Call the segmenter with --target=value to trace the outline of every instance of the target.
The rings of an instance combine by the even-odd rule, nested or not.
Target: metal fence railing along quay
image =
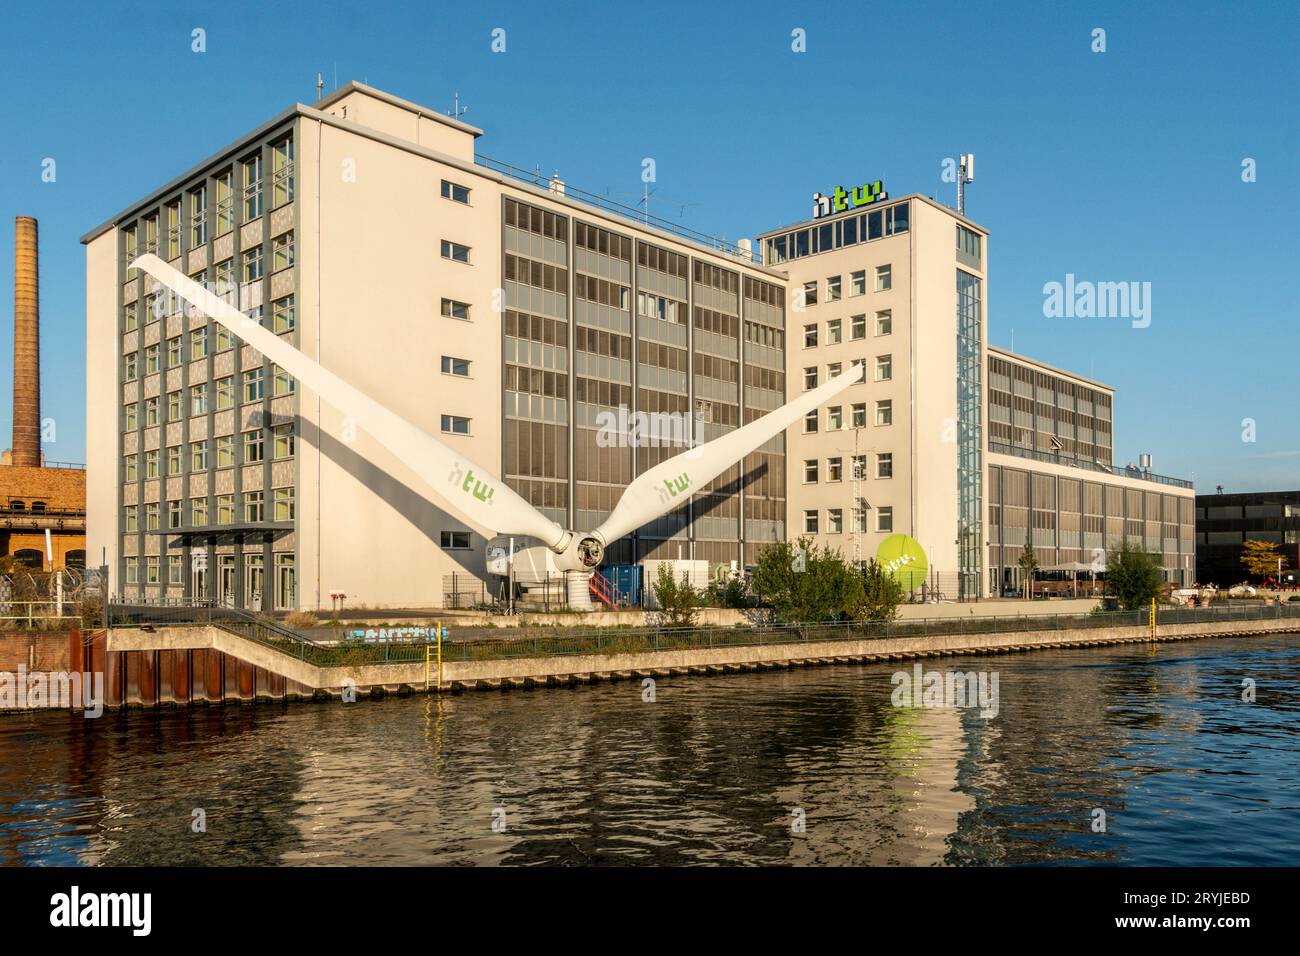
[[[623,653],[919,637],[1025,633],[1030,631],[1077,630],[1148,626],[1150,610],[1065,614],[1001,616],[962,616],[871,622],[688,627],[586,628],[543,627],[510,629],[505,635],[492,628],[451,626],[442,642],[442,661],[453,662],[533,657]],[[114,627],[146,623],[155,624],[212,624],[318,666],[421,662],[436,652],[436,639],[371,641],[351,636],[348,628],[322,628],[320,634],[309,636],[317,629],[293,630],[240,610],[221,607],[175,608],[113,606]],[[1295,621],[1300,631],[1300,605],[1235,605],[1216,608],[1158,608],[1157,625],[1286,619]],[[161,620],[158,611],[170,612],[171,620]]]

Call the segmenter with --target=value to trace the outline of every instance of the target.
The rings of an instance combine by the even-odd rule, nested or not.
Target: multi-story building
[[[1241,561],[1244,542],[1252,540],[1276,545],[1282,569],[1300,580],[1295,571],[1300,568],[1300,491],[1225,493],[1205,494],[1196,496],[1196,579],[1197,583],[1227,586],[1252,578]]]
[[[791,303],[787,373],[793,389],[809,389],[855,363],[866,364],[865,378],[788,434],[789,513],[792,532],[860,561],[873,557],[887,536],[903,533],[919,541],[929,558],[929,584],[948,597],[963,599],[1021,592],[1019,558],[1030,539],[1040,568],[1065,575],[1104,568],[1106,551],[1125,538],[1160,555],[1167,580],[1190,584],[1194,562],[1191,483],[1112,464],[1112,388],[987,345],[987,231],[955,211],[916,194],[891,202],[878,183],[853,191],[858,207],[824,210],[814,219],[760,236],[765,263],[787,271]]]
[[[480,129],[362,85],[351,83],[311,107],[298,104],[133,204],[83,238],[87,251],[89,538],[116,574],[114,591],[137,600],[208,598],[264,608],[329,607],[334,590],[375,606],[438,602],[444,575],[482,575],[485,540],[426,493],[423,479],[368,437],[364,423],[345,419],[206,316],[194,314],[128,265],[141,252],[153,253],[237,302],[241,309],[361,390],[498,473],[529,501],[566,526],[593,527],[607,514],[630,479],[692,440],[707,440],[784,402],[785,277],[735,247],[621,216],[594,197],[474,154]],[[612,560],[683,557],[752,562],[758,544],[785,538],[784,440],[777,439],[716,480],[681,508],[610,548]],[[700,433],[629,437],[622,425],[641,413],[673,413]]]
[[[816,199],[814,219],[764,234],[757,262],[748,241],[732,246],[476,153],[479,128],[354,82],[311,106],[297,104],[131,205],[87,236],[88,550],[107,556],[117,594],[141,600],[212,598],[254,608],[322,608],[336,591],[374,607],[438,603],[448,576],[484,576],[484,533],[444,510],[421,477],[369,437],[364,421],[350,421],[204,315],[193,314],[129,263],[146,250],[237,301],[240,309],[367,394],[481,463],[557,522],[579,530],[597,526],[632,478],[693,442],[739,427],[856,363],[866,364],[866,380],[754,452],[668,514],[609,547],[610,562],[679,557],[751,565],[766,543],[807,536],[865,562],[890,534],[908,534],[924,545],[941,591],[969,599],[1014,586],[1019,508],[1030,508],[1042,567],[1066,566],[1115,541],[1110,522],[1161,549],[1172,577],[1190,560],[1182,529],[1185,483],[1111,469],[1109,389],[987,346],[987,230],[919,194],[890,200],[877,185]],[[645,415],[676,423],[670,434],[637,426]],[[1093,486],[1104,488],[1102,511],[1091,510]]]

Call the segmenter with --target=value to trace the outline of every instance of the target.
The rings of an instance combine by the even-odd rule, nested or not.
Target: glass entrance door
[[[245,585],[244,590],[247,609],[254,611],[262,611],[264,604],[263,599],[265,574],[264,559],[263,555],[248,554],[244,556],[245,566]]]
[[[236,578],[235,555],[223,555],[219,557],[220,567],[220,603],[228,607],[234,607],[236,595],[235,590]]]

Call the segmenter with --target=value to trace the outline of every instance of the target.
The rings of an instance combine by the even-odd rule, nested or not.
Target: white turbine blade
[[[608,544],[679,506],[728,468],[742,461],[746,455],[805,416],[810,411],[862,379],[866,365],[859,365],[755,421],[702,445],[668,459],[643,473],[627,487],[611,514],[595,532]]]
[[[358,425],[422,478],[438,499],[474,526],[499,534],[511,534],[537,538],[550,547],[559,547],[568,533],[533,507],[486,468],[480,466],[355,388],[225,301],[152,254],[142,255],[132,263],[252,346]]]

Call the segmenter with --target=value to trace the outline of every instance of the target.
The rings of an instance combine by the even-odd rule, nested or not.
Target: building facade
[[[1203,584],[1216,584],[1226,587],[1252,578],[1241,561],[1244,542],[1251,540],[1261,541],[1276,545],[1284,572],[1300,570],[1300,491],[1200,494],[1196,498],[1196,582]]]
[[[1190,560],[1182,538],[1184,483],[1112,471],[1109,389],[988,347],[987,230],[919,194],[891,200],[878,184],[818,199],[812,220],[763,234],[759,251],[720,242],[476,153],[480,129],[354,82],[309,107],[298,103],[87,233],[88,550],[107,559],[114,593],[138,601],[210,599],[254,609],[329,608],[334,593],[376,607],[437,605],[451,577],[484,578],[486,534],[448,513],[405,464],[259,354],[129,267],[140,252],[156,253],[367,394],[496,473],[547,516],[578,531],[598,526],[632,478],[666,458],[753,420],[858,362],[866,379],[747,457],[673,511],[609,547],[611,563],[678,557],[752,566],[764,545],[804,536],[865,562],[891,534],[909,534],[927,550],[934,585],[952,599],[996,595],[1015,582],[1009,557],[1024,545],[1017,489],[1028,481],[1025,508],[1054,515],[1033,537],[1044,567],[1076,562],[1110,540],[1112,518],[1165,549],[1171,574]],[[1123,507],[1091,512],[1091,485],[1120,488]],[[1100,537],[1081,527],[1102,517]]]
[[[88,534],[115,574],[114,591],[135,600],[211,599],[256,609],[328,608],[333,591],[375,606],[436,604],[448,575],[483,576],[485,529],[467,527],[424,491],[424,481],[367,436],[364,422],[347,421],[250,348],[128,267],[137,254],[151,251],[214,290],[364,392],[496,472],[532,503],[569,528],[597,525],[633,476],[695,441],[707,440],[784,403],[785,278],[738,250],[638,223],[571,194],[563,185],[475,155],[475,127],[358,84],[350,84],[311,107],[296,105],[87,234]],[[785,538],[784,439],[779,436],[672,513],[611,548],[613,560],[680,556],[722,562],[753,560],[758,544]],[[665,435],[626,434],[639,412],[680,425]]]

